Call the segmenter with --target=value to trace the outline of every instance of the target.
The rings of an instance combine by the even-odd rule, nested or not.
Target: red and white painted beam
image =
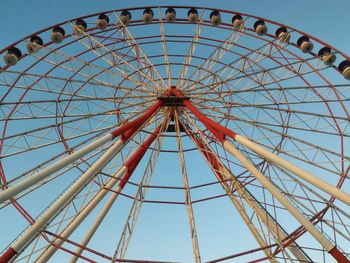
[[[161,102],[157,101],[154,105],[149,108],[143,115],[139,117],[134,120],[127,123],[123,126],[117,129],[79,150],[78,150],[45,168],[31,176],[16,184],[0,192],[0,204],[22,192],[56,172],[77,160],[81,158],[90,152],[94,150],[121,135],[121,140],[125,142],[143,125],[161,106]]]
[[[265,188],[269,190],[272,195],[280,202],[309,233],[323,246],[325,250],[333,256],[338,262],[345,263],[350,263],[350,262],[343,253],[322,234],[308,219],[304,217],[298,209],[291,204],[272,182],[271,182],[251,163],[225,138],[226,135],[237,139],[237,134],[219,124],[205,116],[192,105],[188,100],[184,100],[184,104],[214,135],[222,144],[224,148],[232,154],[247,169]],[[174,94],[179,93],[175,89]],[[319,180],[317,178],[317,183]]]
[[[239,143],[245,146],[260,156],[269,161],[276,164],[281,167],[287,170],[302,179],[306,181],[337,199],[341,201],[350,206],[350,195],[338,188],[322,180],[316,176],[283,159],[277,155],[266,150],[257,144],[250,140],[244,137],[213,121],[206,117],[195,108],[189,101],[185,101],[184,103],[188,109],[190,109],[193,114],[205,124],[209,127],[206,127],[213,132],[221,141],[225,141],[225,135],[230,137]]]
[[[220,183],[223,188],[228,195],[231,201],[250,231],[251,231],[252,235],[256,240],[261,248],[266,247],[267,244],[255,226],[252,222],[245,209],[236,198],[233,194],[232,190],[228,185],[225,180],[232,180],[231,175],[227,172],[224,166],[220,163],[219,159],[205,144],[200,138],[196,137],[192,132],[187,133],[197,146],[209,165],[215,176]],[[263,249],[263,251],[267,257],[270,257],[269,261],[272,263],[278,263],[274,258],[271,258],[272,252],[270,248]],[[233,183],[233,186],[238,189],[242,192],[243,191],[237,183]]]
[[[27,244],[31,242],[36,235],[44,228],[46,224],[60,212],[85,186],[85,185],[91,181],[99,170],[103,167],[121,150],[123,146],[123,142],[119,140],[111,146],[111,148],[87,170],[87,172],[82,175],[63,195],[59,197],[57,201],[42,214],[40,218],[25,231],[14,243],[0,258],[0,263],[7,263],[23,249]]]
[[[226,183],[226,180],[230,180],[233,182],[233,186],[240,195],[254,211],[259,219],[265,224],[266,228],[270,231],[277,237],[282,240],[287,239],[287,234],[275,221],[272,217],[257,204],[253,200],[250,193],[246,191],[245,187],[238,183],[236,178],[232,174],[220,161],[219,157],[199,138],[193,133],[187,133],[195,143],[207,161],[213,172],[228,195],[233,204],[252,233],[252,234],[257,241],[261,248],[266,248],[263,250],[270,262],[278,262],[273,258],[271,258],[272,252],[267,246],[264,240],[252,222],[245,209],[236,199],[232,192],[232,188]],[[296,258],[301,262],[307,262],[308,260],[299,248],[297,244],[291,244],[287,247]]]
[[[122,138],[115,142],[106,153],[101,156],[75,183],[61,196],[58,199],[49,209],[45,211],[37,221],[28,228],[0,258],[0,263],[7,263],[21,251],[27,244],[33,240],[33,239],[51,219],[55,217],[59,211],[65,207],[69,201],[81,191],[85,186],[88,183],[93,179],[97,172],[103,168],[123,147],[125,144],[146,121],[158,110],[161,105],[161,102],[157,102],[145,112],[145,114],[138,118],[126,124],[108,135],[110,140],[122,134]],[[33,183],[28,180],[28,184],[22,185],[21,191],[27,188]],[[33,180],[36,181],[36,177],[33,176],[27,179],[34,177]],[[43,178],[50,175],[51,174],[47,174]]]
[[[109,192],[120,179],[122,179],[98,215],[95,221],[86,234],[83,240],[75,253],[71,262],[76,262],[83,251],[83,249],[88,243],[98,228],[117,198],[119,193],[124,187],[127,182],[139,163],[149,147],[157,137],[160,132],[160,126],[154,132],[123,165],[107,183],[79,213],[59,235],[62,238],[54,240],[52,245],[51,245],[40,255],[36,261],[36,263],[43,263],[47,262],[64,242],[85,219]]]
[[[329,253],[339,262],[345,263],[346,262],[350,262],[338,249],[335,245],[330,242],[310,221],[302,215],[297,208],[293,206],[279,190],[251,163],[228,141],[226,139],[223,143],[223,147],[227,150],[234,156],[249,170],[251,174],[255,176],[260,183],[267,189],[268,189],[273,196],[278,200],[311,235],[323,246],[325,250]]]
[[[241,135],[236,134],[234,139],[239,143],[240,143],[266,159],[271,162],[272,162],[285,169],[296,175],[300,178],[306,181],[348,205],[350,205],[350,195],[346,193],[340,189],[320,179],[316,176],[283,159],[277,155],[266,150],[257,144]]]
[[[123,189],[128,181],[147,150],[158,135],[160,131],[159,127],[140,148],[134,154],[125,164],[125,167],[127,167],[127,171],[123,177],[119,184],[113,192],[109,199],[100,212],[92,226],[91,226],[80,244],[81,246],[75,251],[75,255],[70,259],[69,263],[75,263],[79,259],[79,255],[83,252],[83,247],[86,247],[94,234],[102,222],[119,195],[119,194]]]

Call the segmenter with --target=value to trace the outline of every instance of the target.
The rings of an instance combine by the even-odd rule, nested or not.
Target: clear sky
[[[206,6],[232,10],[264,17],[302,30],[332,45],[345,53],[350,55],[350,37],[349,22],[350,0],[294,0],[290,1],[272,0],[197,0],[190,1],[182,0],[159,1],[149,0],[116,1],[110,0],[99,1],[83,0],[30,0],[5,1],[0,0],[0,49],[15,41],[36,31],[62,21],[89,14],[115,9],[149,5],[185,5]],[[153,228],[147,229],[138,233],[140,237],[130,251],[129,256],[143,254],[147,258],[152,258],[152,251],[142,243],[152,243],[149,238],[153,232],[161,231],[187,223],[185,216],[182,222],[176,221],[170,216],[167,218],[159,219],[154,222]],[[183,260],[190,262],[191,258],[191,245],[189,240],[186,241],[187,251],[181,251],[186,247],[176,242],[172,243],[167,236],[157,236],[158,240],[167,244],[160,248],[162,256],[166,259],[172,260],[171,254],[176,249],[184,253]],[[196,216],[205,218],[206,213],[213,213],[212,223],[220,221],[229,224],[230,212],[226,211],[222,214],[215,214],[218,209],[215,202],[210,204]],[[199,219],[198,225],[203,234],[203,238],[211,238],[215,241],[214,229]],[[111,233],[99,233],[102,242],[108,246],[108,239],[103,237],[111,235]],[[163,170],[176,169],[177,165],[174,161],[167,167],[163,166],[159,168]],[[211,248],[203,244],[203,254],[209,258]],[[220,251],[221,255],[230,254],[230,250],[226,251],[219,246],[213,250]],[[166,214],[171,207],[161,207],[158,212]],[[180,231],[174,234],[174,240],[178,241],[182,239]],[[144,213],[141,218],[147,221],[146,217],[152,214]],[[193,165],[191,161],[194,156],[189,156],[189,166]],[[117,222],[112,220],[106,223],[112,225]],[[230,237],[226,237],[223,242],[229,242]],[[224,235],[224,228],[220,230]],[[234,231],[228,233],[235,235]],[[178,212],[183,212],[182,207]],[[2,248],[1,239],[0,235],[0,243]],[[0,65],[4,64],[1,60]]]
[[[51,25],[57,22],[92,13],[101,11],[121,8],[131,6],[166,4],[187,5],[208,6],[220,8],[225,8],[253,14],[271,19],[295,27],[311,34],[335,46],[346,53],[350,53],[348,22],[348,16],[350,9],[350,1],[344,0],[295,0],[291,1],[271,0],[217,0],[213,1],[207,0],[196,0],[190,1],[182,0],[172,1],[148,0],[118,1],[108,0],[102,1],[80,0],[62,0],[58,1],[50,0],[45,1],[37,0],[28,1],[24,0],[19,0],[15,1],[0,1],[1,26],[0,31],[0,46],[2,47],[9,44],[14,41],[35,31]]]

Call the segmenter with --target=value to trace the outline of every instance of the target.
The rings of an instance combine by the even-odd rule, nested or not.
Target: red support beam
[[[162,103],[161,101],[157,101],[154,105],[149,108],[143,115],[134,120],[127,123],[123,126],[119,128],[112,132],[110,133],[112,134],[114,138],[120,136],[118,135],[122,135],[123,142],[129,139],[148,119],[161,107]]]
[[[152,106],[141,116],[110,133],[113,138],[122,135],[121,139],[124,143],[131,138],[144,123],[161,107],[162,103],[161,101],[158,101]],[[6,250],[4,254],[0,256],[0,263],[5,263],[9,262],[18,254],[19,250],[11,246]],[[139,162],[149,146],[145,150],[143,146],[140,151],[138,151],[136,156],[135,156],[133,161],[128,165],[133,169],[135,169],[137,165],[133,164]],[[159,126],[154,133],[157,135],[151,135],[149,140],[146,141],[149,143],[144,146],[150,145],[157,136],[160,130]],[[129,177],[132,175],[130,173]],[[39,222],[34,222],[37,223]],[[32,226],[33,228],[33,223]]]
[[[224,144],[226,140],[225,136],[231,137],[232,139],[236,140],[237,134],[234,132],[214,121],[203,115],[199,110],[195,108],[189,100],[184,100],[183,103],[206,127],[209,131],[210,130],[219,141]],[[328,252],[331,255],[340,263],[350,263],[350,262],[344,254],[334,245]],[[183,96],[182,92],[176,89],[177,88],[172,88],[172,93],[176,96],[182,97]]]
[[[124,175],[119,184],[119,186],[120,186],[122,190],[126,184],[134,171],[144,155],[149,148],[153,142],[157,137],[161,131],[161,127],[159,126],[154,132],[138,149],[127,161],[124,165],[128,168],[128,172]]]

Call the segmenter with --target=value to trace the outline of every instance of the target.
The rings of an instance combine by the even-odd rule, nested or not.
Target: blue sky
[[[350,55],[350,41],[349,22],[350,0],[343,0],[332,1],[322,0],[296,0],[290,1],[268,0],[242,0],[238,1],[222,0],[211,1],[207,0],[195,1],[178,0],[175,5],[185,5],[206,6],[234,10],[263,17],[286,24],[304,31],[336,47],[345,53]],[[172,5],[175,1],[134,0],[130,3],[123,1],[62,0],[58,1],[48,0],[44,1],[35,0],[29,1],[22,0],[18,1],[0,1],[0,49],[23,37],[43,28],[59,22],[81,16],[106,10],[149,5]],[[178,250],[184,253],[180,260],[191,262],[191,245],[188,238],[183,245],[177,241],[182,240],[181,231],[175,231],[171,240],[165,234],[153,234],[157,231],[163,232],[172,227],[176,228],[186,224],[187,220],[185,216],[180,219],[171,216],[168,210],[173,207],[161,207],[159,212],[168,216],[156,219],[150,228],[139,228],[138,233],[140,237],[131,248],[129,256],[143,254],[147,258],[152,258],[153,250],[148,248],[160,249],[159,258],[172,259],[171,255]],[[233,229],[227,230],[218,227],[219,235],[213,227],[218,222],[230,224],[232,215],[228,210],[223,211],[219,209],[219,203],[213,202],[198,213],[198,218],[204,218],[208,212],[213,215],[208,223],[199,219],[198,227],[204,237],[219,242],[229,242],[232,237],[236,238],[245,232],[234,232]],[[202,247],[203,253],[208,259],[217,256],[230,254],[230,249],[222,248],[219,244],[214,248],[203,242]],[[166,166],[158,167],[162,171],[172,169],[177,170],[177,159]],[[165,245],[159,248],[146,237],[154,235],[153,237]],[[101,242],[108,244],[106,236],[111,236],[111,233],[98,233],[101,237]],[[149,219],[153,212],[146,212],[141,215],[146,223]],[[184,212],[185,207],[174,209],[172,213]],[[120,222],[111,220],[105,224],[112,225]],[[196,156],[189,156],[189,166],[194,165],[190,162]],[[214,256],[210,256],[210,250],[215,250]],[[218,238],[226,233],[224,240]],[[160,183],[167,178],[159,178]],[[232,205],[227,202],[224,207]],[[196,166],[188,169],[196,170]],[[244,241],[249,243],[249,238]],[[127,210],[127,204],[123,209]],[[203,193],[198,193],[199,197]],[[234,223],[239,226],[239,222]],[[114,213],[119,212],[115,209]]]
[[[121,8],[131,6],[167,4],[187,5],[208,6],[220,8],[225,8],[253,14],[271,19],[295,27],[311,34],[335,46],[346,53],[350,53],[350,37],[348,29],[348,16],[350,9],[350,1],[344,0],[338,0],[334,1],[326,0],[295,0],[291,1],[269,0],[235,0],[231,1],[227,0],[218,0],[214,1],[204,0],[188,1],[182,0],[172,1],[148,0],[118,1],[108,0],[102,1],[80,0],[71,1],[67,0],[56,1],[52,0],[43,1],[39,0],[25,1],[27,0],[19,0],[15,1],[0,1],[1,26],[0,33],[1,36],[0,41],[0,47],[10,44],[14,41],[44,27],[49,26],[57,22],[92,13],[101,11]]]

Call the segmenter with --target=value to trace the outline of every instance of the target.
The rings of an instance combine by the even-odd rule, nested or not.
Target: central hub
[[[171,106],[175,107],[176,106],[184,106],[183,102],[184,100],[188,100],[191,98],[188,96],[186,96],[182,94],[183,93],[178,90],[177,90],[175,86],[172,86],[169,90],[162,95],[157,97],[158,100],[161,101],[163,106]]]
[[[172,95],[168,96],[164,95],[163,96],[159,96],[157,99],[161,101],[163,106],[184,106],[183,102],[184,100],[188,100],[191,98],[187,96],[176,96]]]
[[[179,106],[181,107],[185,106],[184,101],[188,100],[191,98],[189,96],[185,96],[181,91],[177,90],[175,86],[171,86],[163,95],[157,97],[157,98],[161,103],[162,106],[167,106],[166,111],[168,115],[169,113],[171,123],[169,124],[166,132],[170,132],[171,133],[176,132],[174,121],[174,116],[176,109],[174,108]],[[179,128],[180,132],[184,132],[186,131],[181,122],[179,124]],[[177,112],[181,113],[181,110]]]

